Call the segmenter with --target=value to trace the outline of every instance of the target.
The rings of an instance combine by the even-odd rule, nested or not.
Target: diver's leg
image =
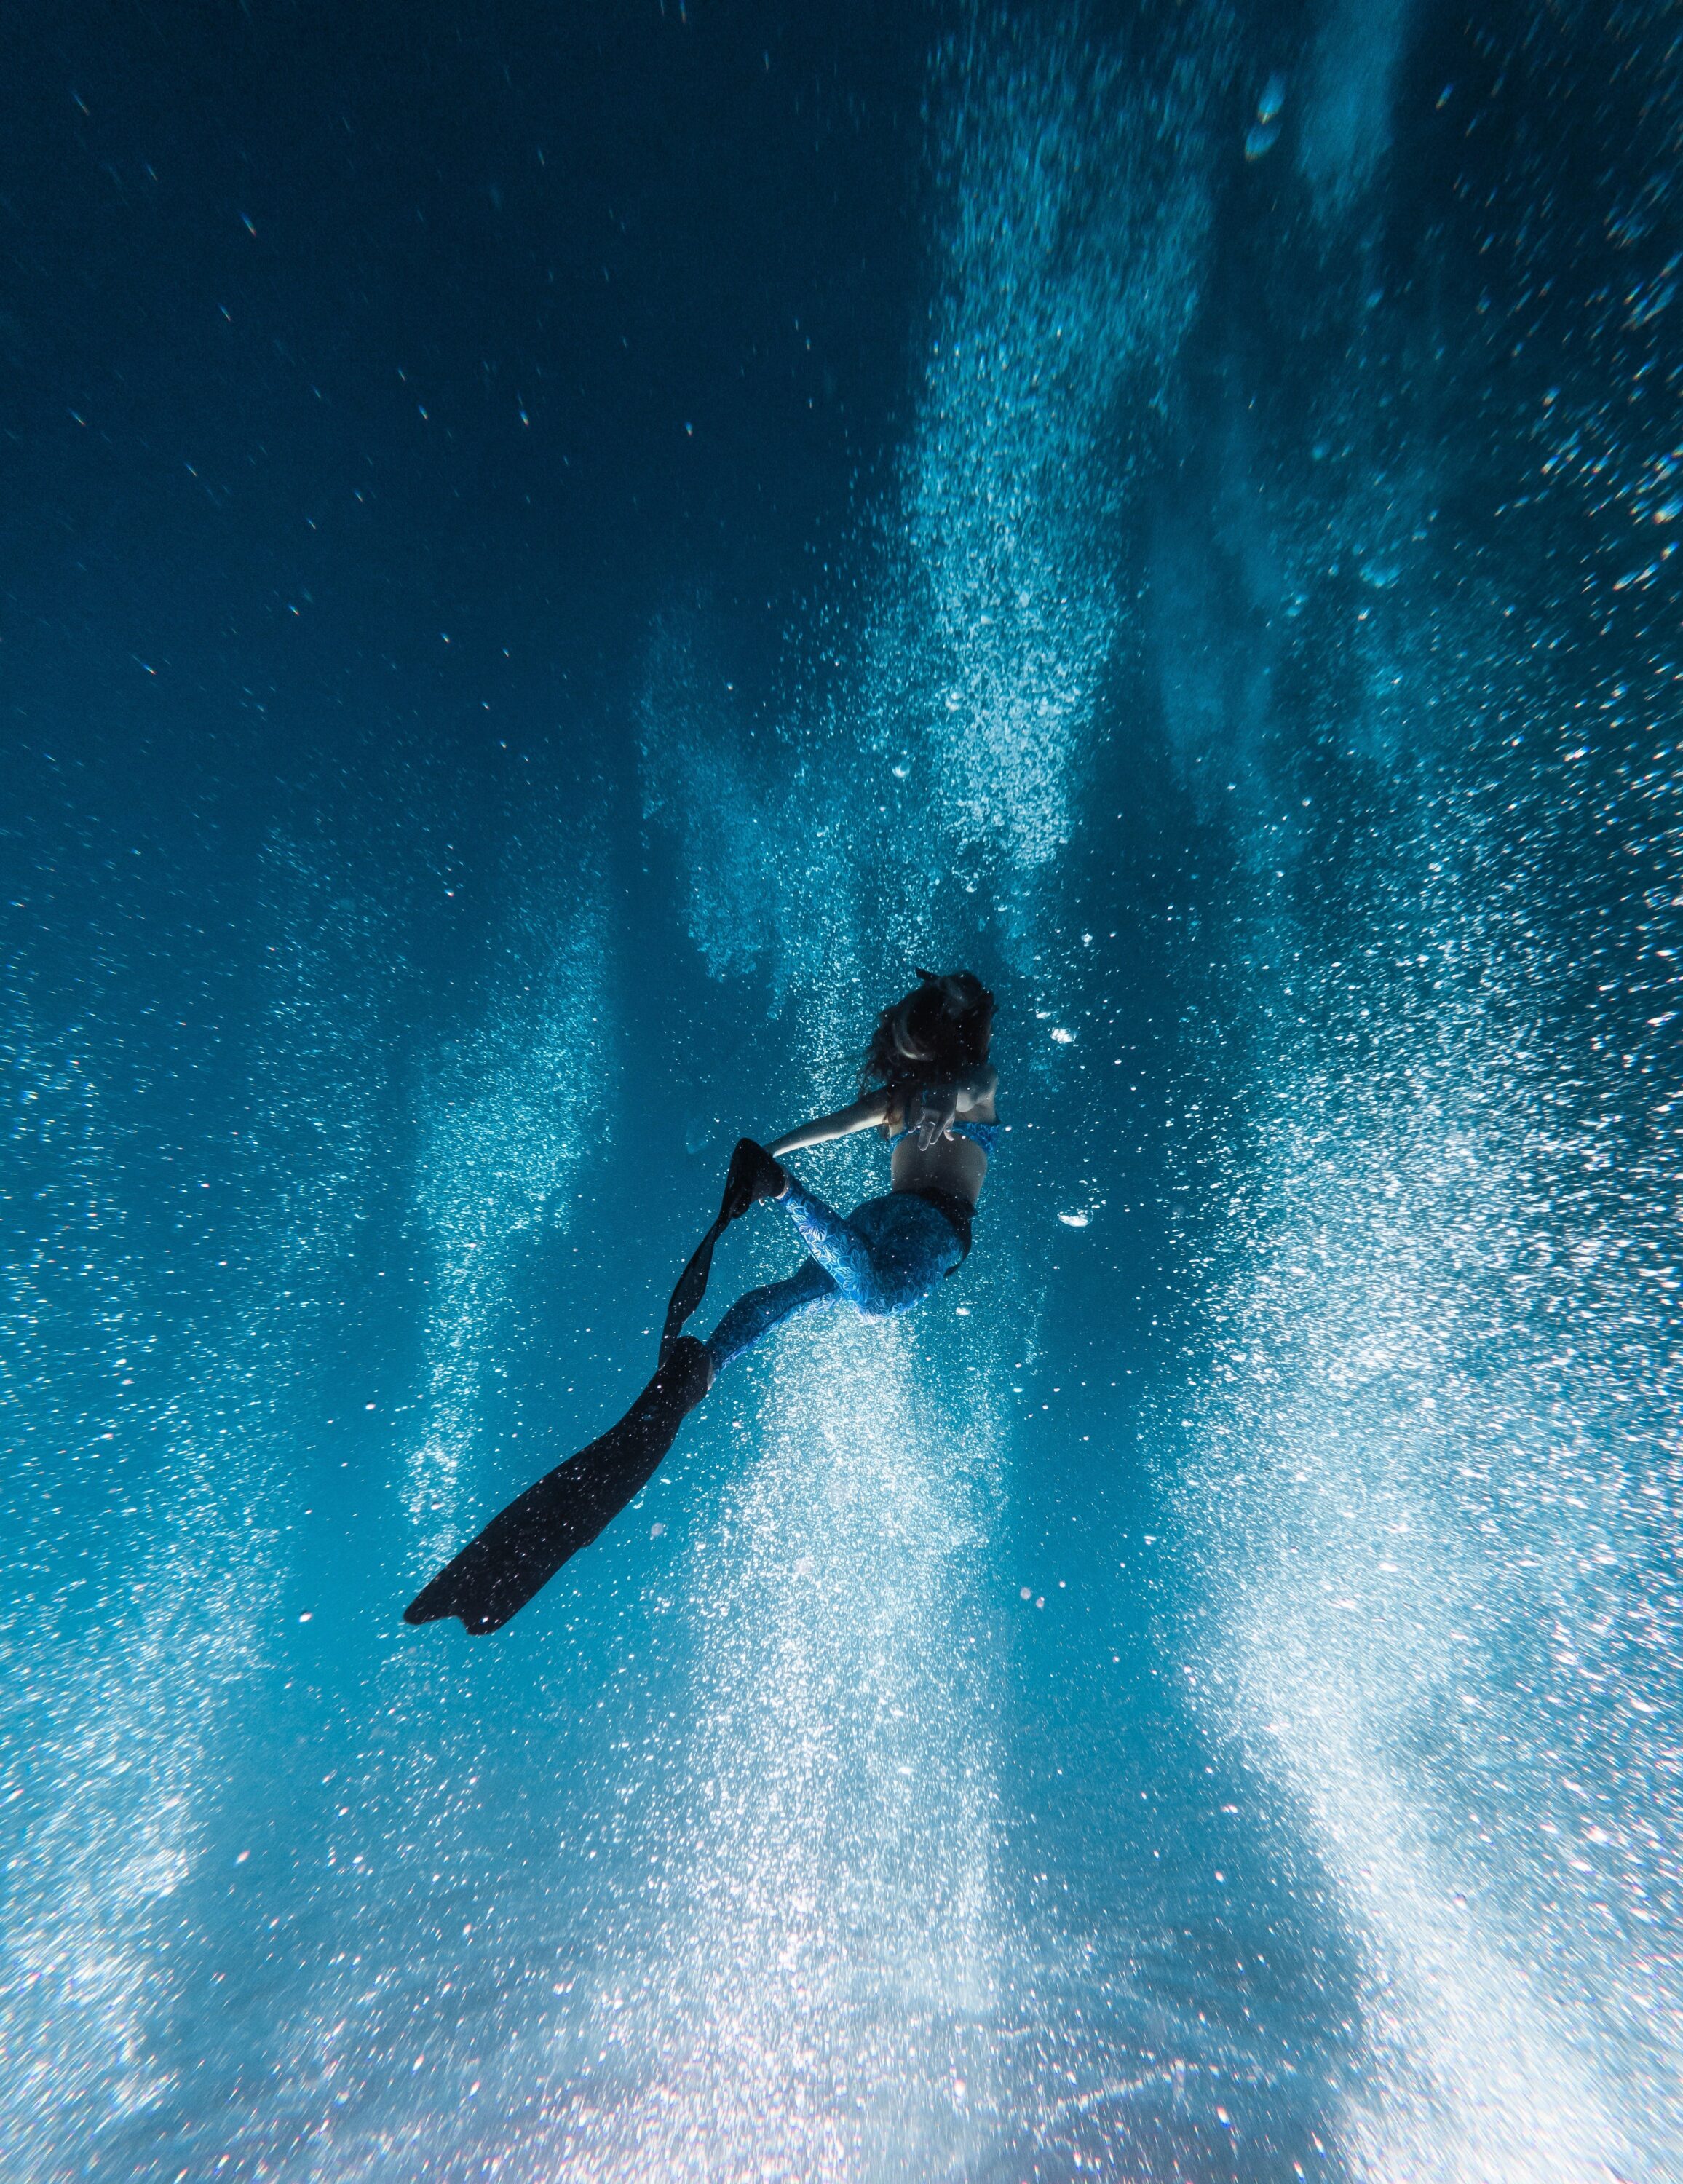
[[[825,1271],[809,1259],[790,1279],[749,1291],[727,1310],[705,1346],[716,1373],[772,1329],[791,1318],[837,1304],[841,1299],[837,1285]]]
[[[787,1212],[817,1264],[833,1281],[842,1297],[865,1313],[875,1311],[878,1284],[872,1244],[861,1229],[806,1190],[791,1174],[785,1191],[774,1202]]]

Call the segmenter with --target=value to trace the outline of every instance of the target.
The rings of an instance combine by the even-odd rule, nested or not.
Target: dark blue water
[[[0,849],[4,862],[3,1852],[0,2141],[16,2180],[1179,2179],[1660,2184],[1683,2169],[1679,1398],[1680,798],[1683,47],[1663,0],[1454,8],[1427,0],[990,8],[100,6],[14,10],[0,104]],[[1005,1140],[962,1276],[908,1321],[796,1326],[721,1384],[641,1500],[496,1639],[399,1622],[415,1585],[501,1502],[612,1418],[648,1374],[665,1293],[714,1203],[729,1145],[839,1104],[873,1015],[919,962],[972,965],[997,989]],[[800,1156],[812,1187],[846,1204],[881,1187],[880,1149],[857,1140]],[[794,1262],[764,1208],[723,1249],[718,1300]]]

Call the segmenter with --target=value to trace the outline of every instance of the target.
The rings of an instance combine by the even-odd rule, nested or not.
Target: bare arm
[[[917,1127],[925,1150],[940,1136],[956,1117],[992,1108],[999,1073],[991,1065],[980,1063],[945,1084],[929,1086]],[[772,1141],[766,1149],[775,1157],[880,1125],[889,1117],[890,1100],[888,1092],[878,1089],[834,1114],[819,1117]]]
[[[887,1116],[888,1095],[878,1090],[834,1114],[816,1119],[773,1140],[765,1149],[775,1157],[879,1125]]]

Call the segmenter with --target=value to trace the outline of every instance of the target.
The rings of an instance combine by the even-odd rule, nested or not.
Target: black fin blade
[[[685,1337],[672,1363],[660,1368],[620,1423],[531,1486],[499,1513],[420,1593],[404,1611],[404,1621],[415,1625],[455,1616],[471,1635],[488,1635],[508,1622],[578,1550],[589,1544],[647,1483],[672,1446],[683,1418],[705,1391],[709,1368],[699,1362],[703,1346]]]

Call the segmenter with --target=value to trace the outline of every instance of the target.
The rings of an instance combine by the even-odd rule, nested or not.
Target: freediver
[[[909,1312],[961,1265],[971,1248],[972,1217],[997,1135],[997,1073],[988,1061],[995,1000],[972,972],[919,972],[919,987],[883,1011],[862,1061],[860,1096],[850,1106],[797,1128],[765,1146],[744,1137],[733,1150],[719,1213],[679,1279],[668,1308],[656,1373],[623,1419],[509,1505],[433,1579],[404,1612],[414,1624],[457,1615],[474,1635],[499,1629],[642,1489],[672,1444],[683,1418],[703,1400],[721,1371],[774,1329],[798,1317],[847,1304],[867,1321]],[[731,1306],[705,1342],[679,1331],[703,1296],[717,1239],[760,1198],[783,1207],[807,1247],[808,1256],[791,1277],[749,1291]],[[890,1146],[890,1190],[843,1217],[807,1190],[783,1165],[780,1156],[875,1128]]]

